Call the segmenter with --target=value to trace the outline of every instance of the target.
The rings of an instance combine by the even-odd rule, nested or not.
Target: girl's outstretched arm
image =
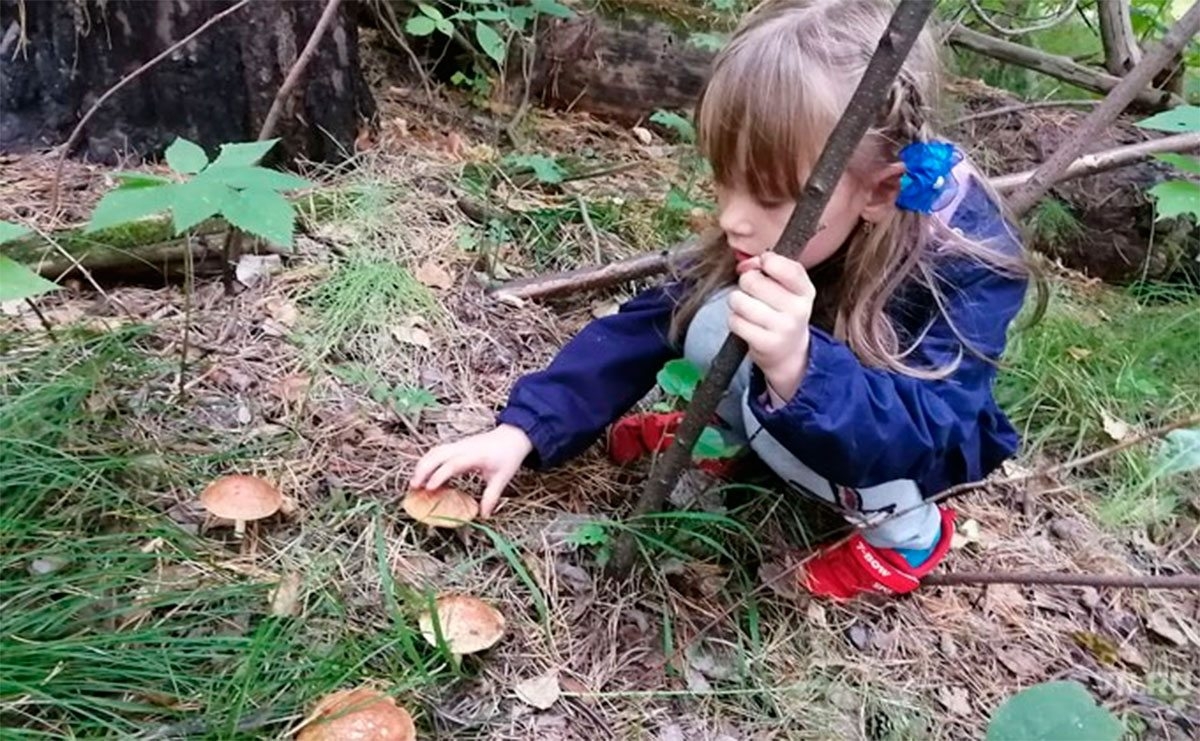
[[[943,274],[951,288],[945,297],[945,312],[933,321],[908,360],[930,368],[944,367],[962,354],[958,369],[946,379],[930,380],[863,366],[847,346],[818,329],[812,329],[807,370],[795,395],[784,406],[771,409],[762,372],[754,370],[750,387],[750,408],[765,428],[787,449],[823,476],[842,485],[859,488],[899,479],[914,479],[929,493],[959,482],[980,479],[1016,450],[1017,436],[993,400],[992,388],[1008,325],[1021,308],[1027,281],[1003,276],[978,263],[959,264]],[[968,351],[959,334],[975,349]]]
[[[656,375],[665,363],[681,354],[668,337],[678,286],[673,284],[645,291],[622,306],[618,313],[592,321],[559,352],[547,369],[522,377],[511,391],[507,407],[500,414],[497,421],[523,430],[535,448],[525,463],[536,468],[549,468],[577,455],[598,438],[604,429],[645,395],[654,384]]]

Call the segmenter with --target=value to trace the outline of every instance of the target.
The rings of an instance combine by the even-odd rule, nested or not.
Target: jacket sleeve
[[[1027,282],[1003,276],[975,263],[953,280],[944,298],[944,308],[929,325],[908,360],[919,366],[939,368],[959,358],[958,368],[947,378],[931,380],[863,366],[847,346],[817,329],[812,329],[808,370],[796,395],[784,406],[775,410],[766,407],[765,382],[757,368],[750,379],[750,408],[764,427],[785,447],[821,475],[838,484],[860,488],[902,478],[940,485],[981,478],[1012,452],[1016,437],[991,399],[996,363],[1004,348],[1007,327],[1022,305]]]
[[[547,368],[520,378],[512,390],[506,407],[498,417],[498,422],[523,429],[535,449],[525,464],[536,469],[553,467],[582,452],[618,417],[630,408],[649,391],[663,365],[680,354],[668,338],[676,285],[645,291],[623,305],[617,313],[591,322],[559,352]]]

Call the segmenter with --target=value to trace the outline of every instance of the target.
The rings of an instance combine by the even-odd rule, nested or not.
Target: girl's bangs
[[[699,149],[712,165],[716,183],[721,186],[746,188],[756,198],[765,202],[797,199],[801,194],[807,174],[816,160],[837,116],[833,101],[819,93],[821,73],[800,76],[795,50],[790,50],[791,59],[742,59],[751,55],[734,53],[715,69],[699,101],[696,118]]]

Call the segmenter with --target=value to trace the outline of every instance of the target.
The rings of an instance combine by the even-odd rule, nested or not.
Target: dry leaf
[[[428,349],[432,348],[432,339],[429,333],[425,330],[416,326],[400,326],[392,328],[392,335],[395,340],[401,343],[413,345]]]
[[[301,400],[307,395],[311,382],[311,377],[307,374],[299,373],[285,376],[274,382],[271,387],[271,393],[278,398],[286,402],[296,402]]]
[[[285,299],[278,297],[267,298],[263,303],[263,307],[270,318],[279,324],[287,328],[293,327],[299,318],[299,312],[295,305]]]
[[[860,651],[864,651],[871,647],[873,638],[873,631],[869,626],[859,622],[856,622],[850,626],[846,632],[847,637],[853,646]]]
[[[279,255],[262,255],[246,254],[241,256],[236,267],[235,274],[238,281],[247,287],[252,288],[265,281],[265,279],[282,268],[282,262]]]
[[[701,645],[693,644],[686,649],[688,665],[708,678],[719,681],[726,681],[737,678],[740,674],[734,651],[728,647],[718,648],[706,643]]]
[[[815,601],[811,601],[806,608],[806,616],[809,622],[815,625],[825,627],[828,623],[825,607]]]
[[[527,679],[517,684],[514,688],[515,693],[520,700],[525,703],[541,710],[545,710],[551,707],[562,695],[557,673],[552,672],[544,675]]]
[[[695,693],[707,693],[712,691],[711,685],[702,673],[689,665],[684,667],[684,674],[688,690]]]
[[[969,693],[967,689],[959,686],[953,687],[945,687],[938,690],[938,701],[952,713],[961,717],[969,717],[972,713]]]
[[[247,405],[244,402],[239,404],[236,414],[236,418],[239,423],[244,425],[250,423],[253,419],[252,414]]]
[[[1171,617],[1162,610],[1156,610],[1146,621],[1146,628],[1154,634],[1176,646],[1181,647],[1187,644],[1187,639],[1175,624]]]
[[[980,543],[980,527],[977,521],[969,519],[956,528],[951,541],[951,549],[961,549],[973,543]]]
[[[443,148],[453,159],[462,159],[467,148],[467,144],[464,138],[456,131],[451,131],[446,137],[443,144]]]
[[[640,126],[634,126],[631,130],[632,133],[639,142],[644,145],[650,145],[653,141],[653,136],[652,132],[645,128]]]
[[[1129,424],[1119,419],[1112,416],[1105,411],[1102,411],[1103,428],[1106,434],[1116,442],[1121,442],[1128,438],[1131,432],[1131,428]]]
[[[1148,663],[1139,651],[1127,641],[1118,647],[1118,656],[1121,662],[1140,671],[1145,671],[1148,667]]]
[[[288,617],[296,615],[299,602],[301,585],[301,575],[296,572],[288,572],[280,580],[270,594],[270,614],[277,617]]]
[[[449,272],[433,261],[427,261],[415,269],[414,273],[414,277],[420,282],[426,286],[441,289],[448,289],[452,287],[454,283],[453,278]]]
[[[1076,347],[1067,348],[1067,352],[1075,361],[1082,361],[1088,359],[1093,354],[1092,351],[1084,348]]]
[[[998,650],[996,659],[1018,678],[1035,676],[1043,669],[1044,663],[1021,648],[1014,647]]]
[[[1028,605],[1028,601],[1018,585],[1006,584],[995,584],[987,586],[985,603],[989,611],[1005,610],[1013,612],[1024,612]]]

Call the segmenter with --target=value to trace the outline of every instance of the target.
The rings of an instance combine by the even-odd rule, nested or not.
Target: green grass
[[[1041,323],[1013,335],[998,386],[998,398],[1023,435],[1027,457],[1043,455],[1057,459],[1074,456],[1112,444],[1113,439],[1104,429],[1105,416],[1139,427],[1152,427],[1200,410],[1200,296],[1183,289],[1143,289],[1079,288],[1059,284],[1054,290],[1048,311]],[[1185,481],[1154,478],[1153,446],[1140,446],[1090,470],[1098,497],[1098,514],[1109,526],[1149,525],[1171,517]]]
[[[385,677],[399,693],[432,680],[445,664],[414,632],[413,603],[389,591],[386,613],[349,606],[335,577],[340,564],[334,553],[318,549],[305,555],[305,606],[298,617],[271,616],[268,595],[272,580],[254,580],[225,565],[239,557],[236,550],[210,538],[192,535],[155,510],[156,491],[197,491],[214,471],[261,451],[214,447],[211,457],[172,452],[170,440],[158,439],[153,450],[129,434],[135,413],[127,403],[138,389],[154,383],[168,388],[174,365],[152,357],[142,345],[144,332],[134,329],[106,335],[81,335],[59,330],[60,343],[36,352],[20,351],[13,336],[0,338],[0,481],[0,722],[6,738],[122,738],[178,722],[190,738],[238,738],[238,724],[254,726],[251,737],[280,732],[300,717],[316,696],[370,677]],[[115,409],[96,411],[87,404],[99,394],[119,399]]]

